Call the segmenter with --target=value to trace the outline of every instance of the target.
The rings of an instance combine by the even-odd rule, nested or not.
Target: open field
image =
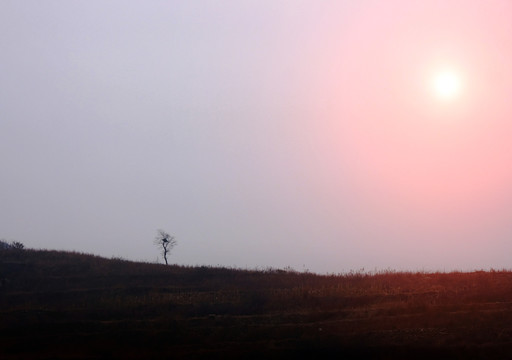
[[[0,254],[0,359],[63,359],[120,358],[124,359],[211,358],[361,358],[396,359],[429,358],[512,358],[512,273],[507,271],[460,273],[401,273],[389,272],[374,274],[353,273],[341,275],[320,275],[273,269],[258,271],[221,268],[168,266],[134,262],[66,252],[25,250],[2,250]]]

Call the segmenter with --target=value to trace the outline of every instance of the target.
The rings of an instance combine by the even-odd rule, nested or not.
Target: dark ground
[[[211,359],[218,358],[279,359],[283,358],[390,359],[512,359],[512,273],[507,271],[460,273],[396,273],[391,271],[377,274],[354,273],[327,276],[272,269],[257,271],[204,267],[183,267],[131,262],[75,253],[11,249],[0,251],[0,359]]]

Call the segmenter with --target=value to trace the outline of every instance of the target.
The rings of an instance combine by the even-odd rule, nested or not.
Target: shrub
[[[11,245],[6,241],[2,239],[1,241],[0,239],[0,250],[4,250],[12,248],[11,247]]]
[[[11,241],[11,248],[19,250],[25,249],[23,248],[25,247],[23,243],[17,241],[13,241],[12,243]]]

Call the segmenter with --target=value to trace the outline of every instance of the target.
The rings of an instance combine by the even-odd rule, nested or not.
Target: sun
[[[436,74],[433,81],[433,90],[436,96],[441,99],[446,100],[451,100],[455,98],[460,94],[461,86],[461,82],[460,78],[456,72],[450,70],[446,70]]]

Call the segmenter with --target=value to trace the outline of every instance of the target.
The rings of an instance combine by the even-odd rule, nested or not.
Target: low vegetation
[[[0,250],[0,359],[34,358],[51,359],[120,358],[124,359],[179,358],[312,358],[321,357],[403,359],[422,358],[507,358],[512,356],[512,273],[508,271],[435,273],[411,272],[352,273],[335,275],[320,275],[288,269],[246,270],[215,267],[190,267],[134,262],[118,259],[107,259],[92,255],[51,251],[10,249]]]

